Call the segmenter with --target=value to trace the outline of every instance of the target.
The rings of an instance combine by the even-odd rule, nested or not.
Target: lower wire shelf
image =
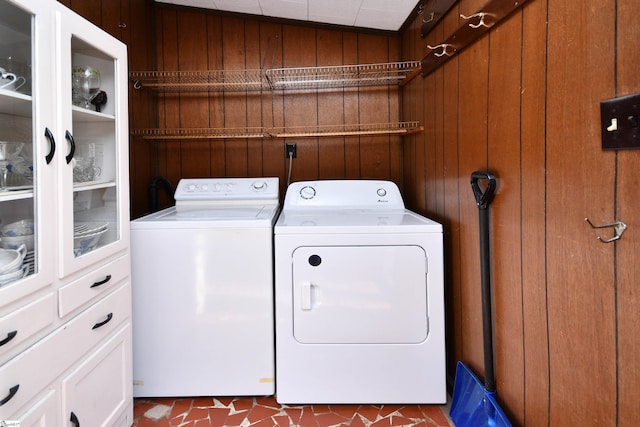
[[[260,138],[292,138],[340,136],[390,135],[395,134],[406,135],[421,132],[425,129],[418,122],[413,121],[409,122],[382,123],[364,124],[336,125],[299,126],[285,127],[256,127],[234,128],[210,128],[138,129],[131,132],[132,136],[148,140],[195,139],[237,139]]]

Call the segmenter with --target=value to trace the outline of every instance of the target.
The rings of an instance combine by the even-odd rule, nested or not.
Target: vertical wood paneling
[[[231,70],[241,70],[246,68],[246,56],[245,51],[247,44],[245,37],[245,19],[232,17],[222,17],[222,37],[223,60],[224,69]],[[247,105],[249,94],[241,92],[225,92],[223,96],[224,102],[224,126],[231,128],[241,128],[249,125],[247,118]],[[246,139],[227,139],[225,143],[225,176],[247,176],[248,147]]]
[[[294,67],[315,66],[317,59],[317,40],[315,28],[286,25],[283,29],[283,67]],[[318,125],[318,106],[315,91],[307,91],[282,95],[284,99],[284,123],[287,127],[292,126]],[[319,175],[318,166],[318,138],[305,138],[286,142],[297,142],[297,158],[305,161],[295,161],[293,165],[292,181],[317,179]]]
[[[206,16],[199,13],[184,12],[177,15],[177,25],[179,49],[178,54],[178,65],[181,71],[193,71],[206,69],[208,65],[207,43],[202,42],[207,40]],[[210,176],[211,172],[209,143],[197,140],[193,141],[185,140],[180,143],[181,176],[187,178],[193,178]],[[181,93],[179,97],[180,127],[187,128],[206,127],[210,126],[209,119],[208,103],[206,98],[194,93]]]
[[[599,116],[599,102],[613,94],[614,70],[614,0],[608,0],[586,6],[573,2],[549,2],[548,76],[547,155],[547,226],[549,339],[551,408],[550,419],[552,425],[615,425],[616,378],[615,315],[613,256],[614,246],[601,244],[584,221],[585,216],[597,223],[608,223],[613,219],[614,169],[614,153],[603,153],[600,147]],[[597,180],[592,174],[599,171]]]
[[[160,30],[158,34],[158,69],[163,70],[180,70],[179,59],[179,46],[177,12],[169,9],[160,9],[157,15],[157,26]],[[181,141],[154,142],[157,146],[158,160],[158,170],[157,174],[165,177],[175,185],[181,175]],[[164,94],[159,96],[158,126],[168,128],[177,128],[181,126],[179,103],[179,95],[173,94]]]
[[[457,130],[458,126],[458,88],[459,62],[458,57],[454,57],[443,66],[442,104],[435,107],[442,109],[443,154],[443,168],[444,208],[442,220],[444,227],[445,280],[447,315],[447,335],[448,373],[450,381],[454,381],[455,363],[463,357],[462,323],[459,317],[462,305],[460,230],[460,204],[459,195],[461,190],[460,185],[467,183],[460,179],[459,166],[459,154]],[[442,35],[448,34],[458,26],[458,6],[456,5],[448,16],[444,18]]]
[[[268,23],[260,23],[260,35],[261,53],[263,60],[263,67],[268,68],[277,68],[282,67],[282,26],[278,24]],[[282,141],[272,141],[267,139],[263,141],[263,172],[265,176],[273,176],[280,177],[280,193],[285,194],[287,184],[286,179],[286,168]],[[269,93],[261,96],[262,114],[264,126],[284,126],[283,107],[283,101],[281,95]]]
[[[356,136],[349,136],[345,138],[345,156],[346,178],[354,179],[362,176],[361,161],[361,149],[360,138]],[[344,97],[344,119],[347,124],[359,123],[359,106],[358,102],[357,89],[346,89],[345,92],[348,96]],[[347,32],[343,34],[343,52],[344,64],[358,64],[358,37],[357,33]]]
[[[522,77],[521,102],[521,150],[522,256],[522,277],[524,336],[524,406],[523,413],[515,415],[520,419],[524,419],[523,425],[538,426],[548,425],[549,385],[548,332],[546,305],[547,301],[545,260],[545,158],[546,44],[546,30],[547,8],[546,2],[536,1],[525,6],[523,14]]]
[[[328,137],[321,140],[318,147],[318,167],[320,179],[339,179],[345,177],[345,137]],[[344,124],[344,98],[354,91],[347,89],[331,91],[319,91],[317,96],[318,104],[318,125]],[[317,30],[317,66],[341,65],[343,60],[343,32],[324,30]]]
[[[500,389],[499,399],[512,402],[511,413],[519,415],[512,420],[519,424],[523,421],[520,417],[524,403],[524,377],[522,307],[522,284],[521,257],[515,256],[522,246],[521,225],[522,204],[521,199],[521,133],[520,124],[521,72],[522,20],[513,17],[490,34],[489,58],[488,129],[488,167],[497,175],[498,187],[492,210],[492,220],[491,238],[493,243],[492,258],[492,270],[494,301],[494,312],[501,314],[494,317],[494,335],[496,374],[497,384]]]
[[[361,152],[361,171],[364,178],[378,178],[391,179],[391,139],[397,144],[397,139],[385,135],[381,136],[364,136],[360,137],[360,143],[368,148]],[[388,89],[377,87],[364,87],[359,90],[359,123],[380,123],[389,122],[391,114],[388,101]],[[384,62],[388,61],[388,42],[386,37],[361,33],[358,37],[358,63],[365,63]],[[387,102],[380,102],[386,98]]]
[[[207,17],[207,50],[208,62],[207,69],[212,70],[220,70],[224,68],[223,47],[223,24],[221,16],[213,16],[211,15]],[[210,151],[210,176],[215,177],[225,176],[225,140],[216,140],[209,143]],[[214,95],[208,95],[209,125],[214,128],[223,128],[225,120],[224,107],[224,96]]]
[[[640,358],[637,353],[640,348],[640,331],[638,327],[640,320],[640,289],[638,285],[640,276],[640,230],[639,226],[640,200],[638,196],[640,187],[640,175],[637,170],[640,163],[640,152],[636,150],[620,150],[617,155],[617,197],[615,213],[616,220],[621,220],[629,225],[623,238],[616,245],[617,319],[617,376],[618,380],[617,419],[618,425],[622,427],[631,427],[640,423],[640,401],[637,396],[640,382]],[[640,92],[640,81],[638,74],[640,27],[637,23],[637,17],[640,13],[640,3],[634,0],[617,0],[617,41],[616,64],[617,70],[615,96],[621,96]]]
[[[596,240],[597,233],[584,222],[585,216],[604,224],[619,219],[628,223],[639,216],[637,151],[604,152],[600,145],[599,102],[607,98],[638,92],[637,65],[640,56],[638,27],[635,22],[640,6],[629,0],[612,0],[588,5],[564,0],[532,1],[436,71],[443,73],[442,93],[443,147],[443,173],[426,178],[444,181],[444,215],[449,319],[448,339],[449,369],[451,374],[451,356],[464,360],[481,373],[480,312],[478,307],[477,210],[469,200],[468,173],[485,165],[498,174],[499,186],[492,212],[498,397],[516,425],[540,426],[591,425],[636,425],[640,420],[640,405],[635,398],[640,380],[640,360],[637,355],[640,336],[634,327],[639,321],[637,284],[640,272],[635,264],[640,250],[634,235],[608,245]],[[462,0],[443,22],[453,22],[459,13],[472,14],[483,1]],[[424,122],[434,113],[426,108]],[[405,165],[411,155],[405,151]]]

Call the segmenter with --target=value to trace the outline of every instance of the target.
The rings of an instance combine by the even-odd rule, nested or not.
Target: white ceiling
[[[349,26],[396,31],[400,28],[417,4],[419,0],[155,0],[161,2],[224,11],[298,20]]]

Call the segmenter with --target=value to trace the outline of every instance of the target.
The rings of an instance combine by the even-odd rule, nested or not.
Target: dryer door
[[[324,343],[396,344],[418,343],[426,340],[428,332],[427,291],[427,261],[425,251],[419,246],[348,246],[326,247],[300,247],[293,252],[293,310],[294,336],[298,342],[307,344]]]

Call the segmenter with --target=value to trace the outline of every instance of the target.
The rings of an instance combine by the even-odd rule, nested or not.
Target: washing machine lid
[[[319,210],[314,212],[282,211],[274,228],[275,234],[344,234],[401,233],[442,233],[442,225],[432,220],[407,209],[397,211],[385,210],[340,209],[342,210]]]
[[[156,228],[179,228],[244,227],[272,227],[278,212],[278,204],[268,204],[270,205],[222,206],[215,206],[171,207],[135,220],[131,222],[131,229]]]

